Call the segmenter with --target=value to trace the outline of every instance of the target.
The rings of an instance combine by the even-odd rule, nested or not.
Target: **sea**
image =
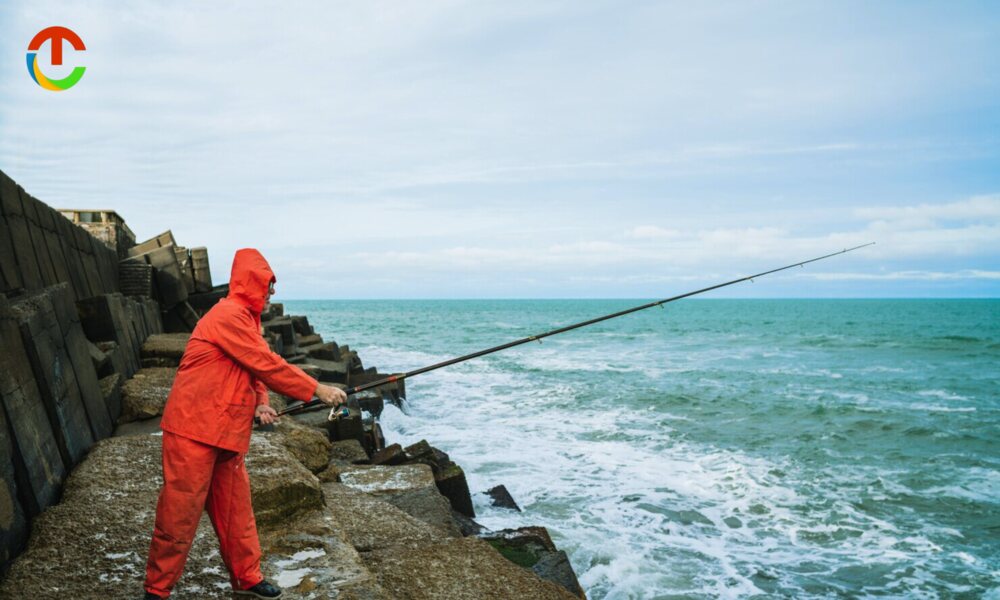
[[[566,553],[590,599],[739,598],[1000,598],[1000,300],[990,299],[688,299],[619,318],[408,379],[404,408],[387,407],[380,420],[390,442],[411,443],[425,438],[465,468],[480,524],[496,529],[542,524]],[[286,301],[286,311],[307,316],[323,338],[356,348],[366,365],[397,373],[639,304],[643,300],[444,300]],[[503,483],[524,512],[493,507],[483,491]]]

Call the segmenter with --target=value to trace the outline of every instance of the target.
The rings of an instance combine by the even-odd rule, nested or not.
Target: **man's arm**
[[[216,325],[210,333],[210,339],[230,358],[253,375],[256,379],[255,390],[257,394],[256,404],[267,404],[266,396],[268,388],[295,399],[307,401],[313,397],[319,383],[300,369],[292,365],[270,350],[249,314],[236,313],[234,320],[230,322],[228,327]]]

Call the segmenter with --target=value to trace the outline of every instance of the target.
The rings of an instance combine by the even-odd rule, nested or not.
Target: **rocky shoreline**
[[[435,598],[584,598],[563,552],[557,550],[543,527],[493,532],[484,529],[465,513],[473,508],[461,469],[424,440],[404,449],[395,444],[370,456],[358,439],[329,440],[326,411],[299,416],[284,416],[279,424],[253,432],[246,465],[252,481],[253,503],[265,556],[264,573],[284,587],[288,598],[428,599]],[[122,416],[112,437],[98,442],[67,479],[61,502],[45,511],[35,522],[28,548],[13,564],[0,589],[0,597],[47,598],[70,592],[74,598],[122,598],[134,595],[141,584],[160,480],[158,423],[188,334],[153,334],[142,347],[141,358],[145,366],[121,387]],[[177,598],[229,598],[228,582],[207,515],[200,526],[185,573],[174,593]],[[272,405],[284,407],[284,398],[272,393]],[[461,485],[447,485],[457,472]]]
[[[159,420],[191,330],[200,316],[228,292],[225,286],[212,286],[206,249],[178,247],[169,231],[139,244],[114,211],[56,211],[31,196],[0,171],[0,401],[0,597],[98,599],[139,597],[161,478]],[[477,522],[464,471],[441,450],[424,441],[405,447],[384,438],[377,421],[386,401],[402,406],[406,390],[399,380],[350,397],[349,415],[329,421],[327,411],[285,415],[278,424],[255,429],[246,461],[264,558],[263,571],[293,599],[586,598],[564,552],[556,548],[544,527],[489,532]],[[273,350],[321,381],[344,388],[382,380],[387,375],[364,366],[356,351],[322,339],[303,315],[286,315],[277,303],[262,314],[263,334]],[[210,522],[203,516],[186,569],[172,598],[230,598],[229,581]],[[502,485],[487,492],[495,503],[520,510]],[[271,393],[271,405],[282,409],[287,399]]]

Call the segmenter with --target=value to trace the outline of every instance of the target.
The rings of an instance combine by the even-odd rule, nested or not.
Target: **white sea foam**
[[[958,413],[975,412],[977,411],[976,407],[953,407],[924,403],[909,404],[910,409],[932,412],[953,412]]]
[[[961,395],[951,393],[945,390],[935,389],[931,389],[929,390],[924,390],[917,392],[917,395],[925,397],[932,397],[944,400],[953,401],[957,400],[961,401],[970,399]]]

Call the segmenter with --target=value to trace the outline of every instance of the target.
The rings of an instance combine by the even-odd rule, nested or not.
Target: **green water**
[[[492,508],[481,494],[475,498],[482,523],[494,528],[536,523],[548,526],[569,556],[591,598],[747,597],[776,595],[800,597],[1000,597],[1000,300],[689,300],[615,320],[412,379],[406,414],[390,408],[383,420],[391,438],[406,442],[426,437],[465,466],[474,492],[504,482],[525,511],[522,515]],[[624,300],[506,301],[305,301],[285,303],[290,312],[307,314],[321,334],[358,350],[367,364],[398,372],[639,303]]]

